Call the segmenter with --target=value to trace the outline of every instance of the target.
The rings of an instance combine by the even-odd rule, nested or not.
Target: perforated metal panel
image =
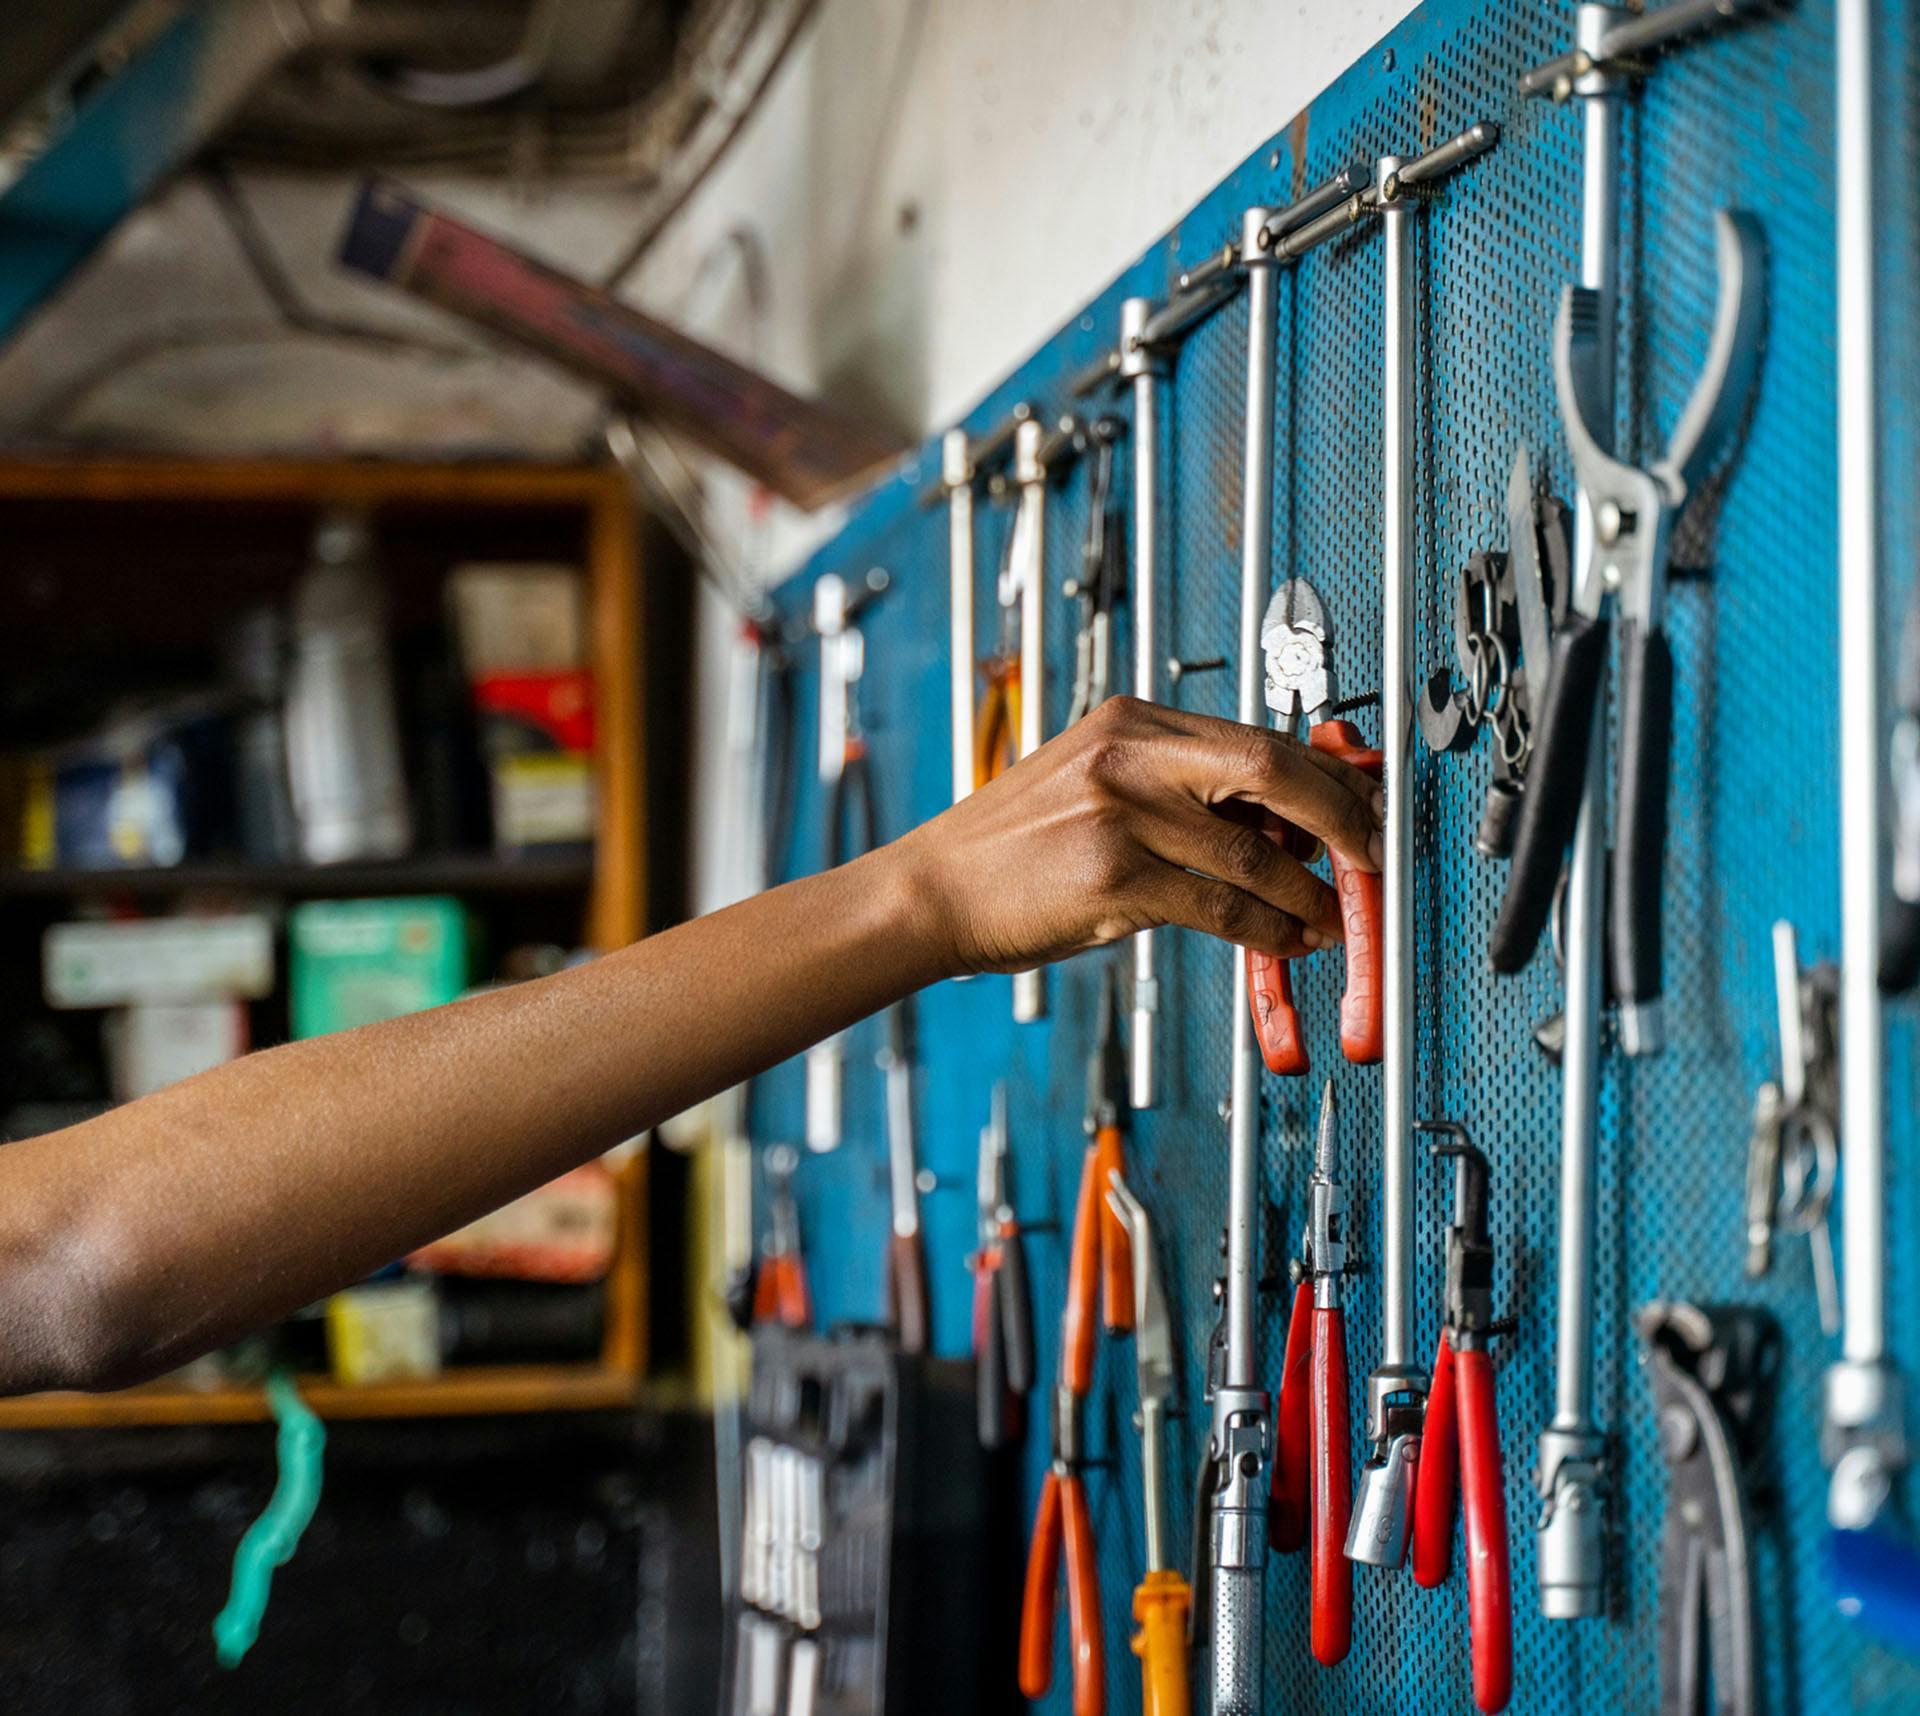
[[[1560,1078],[1530,1040],[1560,989],[1545,951],[1519,979],[1494,979],[1484,954],[1505,871],[1470,850],[1491,756],[1417,756],[1418,1112],[1466,1122],[1492,1158],[1499,1299],[1520,1321],[1496,1360],[1517,1610],[1515,1710],[1551,1713],[1656,1708],[1655,1583],[1663,1483],[1628,1311],[1656,1296],[1760,1300],[1781,1316],[1788,1350],[1755,1589],[1770,1710],[1805,1712],[1920,1709],[1920,1671],[1875,1649],[1835,1613],[1818,1564],[1825,1486],[1817,1449],[1820,1374],[1833,1352],[1818,1327],[1806,1244],[1785,1239],[1764,1282],[1742,1278],[1742,1188],[1752,1091],[1776,1066],[1769,925],[1791,915],[1806,957],[1831,957],[1837,944],[1830,9],[1811,2],[1673,55],[1629,106],[1622,247],[1623,450],[1651,458],[1671,427],[1704,353],[1715,293],[1711,211],[1723,203],[1757,213],[1769,242],[1769,344],[1750,428],[1700,577],[1675,585],[1669,609],[1677,688],[1666,893],[1669,1048],[1651,1063],[1607,1057],[1601,1111],[1597,1407],[1618,1451],[1614,1610],[1606,1620],[1549,1624],[1535,1614],[1533,1441],[1551,1406]],[[1020,397],[1060,403],[1063,379],[1114,336],[1122,296],[1164,297],[1176,271],[1237,233],[1243,207],[1282,202],[1347,160],[1416,153],[1478,118],[1497,119],[1504,137],[1416,220],[1420,324],[1417,671],[1449,660],[1452,581],[1471,550],[1505,547],[1504,482],[1517,443],[1564,497],[1573,485],[1552,391],[1549,332],[1560,286],[1577,271],[1581,116],[1515,95],[1519,73],[1571,43],[1571,7],[1433,0],[1230,178],[968,419],[983,430]],[[1027,1220],[1061,1225],[1032,1239],[1044,1379],[1052,1378],[1094,997],[1109,954],[1049,973],[1050,1022],[1015,1029],[1005,978],[944,985],[921,1000],[923,1153],[942,1183],[926,1200],[939,1346],[966,1350],[974,1147],[995,1079],[1009,1082],[1017,1203]],[[1306,575],[1327,600],[1343,696],[1377,689],[1380,642],[1381,255],[1379,233],[1363,230],[1281,275],[1274,576]],[[1174,1541],[1185,1541],[1187,1477],[1205,1433],[1200,1379],[1224,1207],[1229,953],[1179,932],[1163,937],[1163,1105],[1133,1124],[1128,1169],[1158,1221],[1189,1412],[1172,1436]],[[789,590],[797,603],[817,572],[887,564],[896,589],[870,618],[867,707],[890,833],[942,809],[948,784],[945,518],[917,508],[905,478],[874,499]],[[1232,656],[1236,631],[1246,307],[1237,299],[1190,338],[1165,389],[1163,638],[1176,656]],[[1302,1712],[1470,1709],[1464,1595],[1457,1558],[1444,1590],[1359,1567],[1352,1656],[1331,1672],[1309,1662],[1305,1559],[1276,1557],[1267,1578],[1269,1708]],[[1912,170],[1920,105],[1909,18],[1885,6],[1879,64],[1889,139],[1882,190],[1887,562],[1901,588],[1920,542],[1915,486],[1920,223]],[[849,1144],[803,1167],[799,1187],[823,1316],[878,1316],[885,1212],[873,1026],[850,1064]],[[1110,1709],[1138,1702],[1128,1609],[1143,1557],[1130,1349],[1105,1348],[1088,1421],[1105,1612]],[[1356,1386],[1379,1354],[1379,1077],[1340,1064],[1334,1031],[1341,958],[1307,960],[1296,977],[1315,1062],[1340,1080],[1343,1166],[1358,1196],[1348,1327]],[[1920,1361],[1912,1022],[1896,1016],[1890,1059],[1891,1343],[1910,1369]],[[1271,1268],[1301,1228],[1313,1080],[1266,1080],[1262,1121]],[[1437,1339],[1445,1185],[1423,1169],[1417,1207],[1418,1346]],[[1079,471],[1053,497],[1048,573],[1072,574],[1087,492]],[[758,1136],[798,1135],[800,1078],[790,1067],[761,1083]],[[1049,709],[1062,719],[1071,677],[1071,604],[1054,605]],[[1173,698],[1203,713],[1233,712],[1233,671],[1184,678]],[[981,525],[979,624],[989,636],[998,520]],[[818,864],[817,797],[807,793],[788,873]],[[1261,1323],[1269,1384],[1277,1377],[1285,1306],[1275,1299]],[[1046,1457],[1043,1411],[1027,1449],[1030,1502]],[[1048,1711],[1067,1710],[1065,1643]]]

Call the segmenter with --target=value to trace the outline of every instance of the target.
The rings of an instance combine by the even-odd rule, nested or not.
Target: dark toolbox
[[[974,1713],[983,1707],[979,1637],[985,1624],[983,1585],[989,1545],[987,1459],[977,1445],[972,1364],[900,1353],[884,1330],[852,1328],[812,1337],[775,1326],[756,1330],[742,1470],[743,1496],[739,1590],[733,1595],[727,1710],[730,1716],[878,1716],[879,1712]]]

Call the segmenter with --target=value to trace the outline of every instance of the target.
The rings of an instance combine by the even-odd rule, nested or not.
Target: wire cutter
[[[1447,1141],[1430,1147],[1435,1155],[1455,1162],[1455,1211],[1446,1235],[1446,1313],[1432,1374],[1414,1493],[1411,1553],[1415,1582],[1431,1589],[1449,1576],[1456,1494],[1461,1497],[1465,1519],[1473,1691],[1478,1709],[1491,1713],[1505,1709],[1512,1689],[1512,1589],[1503,1475],[1489,1340],[1504,1328],[1492,1315],[1493,1252],[1488,1225],[1488,1162],[1460,1125],[1422,1121],[1416,1130],[1443,1135]]]
[[[1000,620],[995,651],[980,665],[986,683],[978,704],[974,737],[974,781],[976,789],[1010,768],[1017,757],[1021,722],[1021,691],[1019,629],[1022,595],[1022,517],[1017,511],[1008,523],[996,580],[996,596]]]
[[[1311,584],[1295,578],[1282,583],[1271,598],[1263,620],[1261,639],[1266,659],[1265,698],[1283,730],[1290,731],[1296,718],[1305,717],[1311,747],[1350,763],[1376,779],[1382,775],[1383,753],[1366,745],[1355,726],[1336,717],[1335,686],[1328,655],[1329,631],[1322,604]],[[1352,868],[1336,856],[1331,864],[1344,922],[1347,968],[1340,1018],[1341,1052],[1354,1064],[1375,1064],[1383,1053],[1382,920],[1382,877]],[[1309,1059],[1292,993],[1290,962],[1249,950],[1246,955],[1249,999],[1258,1040],[1268,1069],[1280,1075],[1301,1075],[1309,1069]],[[1296,856],[1314,849],[1299,844],[1299,831],[1282,823]]]
[[[1615,596],[1621,623],[1621,685],[1614,827],[1617,848],[1609,875],[1608,964],[1620,1011],[1621,1045],[1629,1055],[1654,1053],[1662,1046],[1661,876],[1667,824],[1674,665],[1663,624],[1672,532],[1683,509],[1735,441],[1758,369],[1764,321],[1764,250],[1760,227],[1750,214],[1716,211],[1719,297],[1707,360],[1663,456],[1648,470],[1629,465],[1608,452],[1611,422],[1598,409],[1608,378],[1600,374],[1602,300],[1593,288],[1566,287],[1556,321],[1554,359],[1560,409],[1578,484],[1594,523],[1590,564],[1577,569],[1572,612],[1554,637],[1551,669],[1506,891],[1489,949],[1494,970],[1511,974],[1526,965],[1551,912],[1562,861],[1580,812],[1604,687],[1610,625],[1604,614],[1606,598]]]
[[[1705,1716],[1710,1675],[1716,1716],[1756,1716],[1760,1693],[1754,1632],[1747,1478],[1767,1425],[1781,1367],[1781,1335],[1773,1315],[1759,1307],[1653,1302],[1636,1316],[1652,1380],[1660,1449],[1668,1470],[1668,1496],[1661,1541],[1658,1625],[1662,1716]]]
[[[1134,1593],[1133,1614],[1139,1628],[1130,1645],[1141,1663],[1143,1716],[1187,1716],[1191,1706],[1186,1644],[1193,1596],[1185,1576],[1168,1565],[1166,1534],[1164,1432],[1175,1385],[1170,1317],[1156,1263],[1149,1216],[1117,1170],[1110,1175],[1106,1193],[1107,1206],[1129,1232],[1132,1263],[1136,1369],[1139,1404],[1136,1421],[1141,1435],[1146,1572]]]
[[[971,1262],[975,1278],[973,1335],[978,1395],[978,1435],[982,1447],[992,1450],[1019,1444],[1025,1434],[1025,1398],[1034,1384],[1035,1359],[1029,1278],[1022,1232],[1010,1202],[1007,1181],[1008,1141],[1004,1084],[993,1090],[990,1120],[980,1135],[977,1185],[979,1248]]]
[[[1030,1700],[1044,1696],[1051,1683],[1056,1590],[1064,1545],[1075,1716],[1103,1716],[1104,1669],[1096,1555],[1084,1482],[1084,1402],[1092,1386],[1096,1315],[1115,1333],[1135,1328],[1132,1242],[1126,1224],[1105,1200],[1105,1189],[1122,1170],[1119,1116],[1126,1111],[1127,1061],[1116,1032],[1112,972],[1102,987],[1097,1039],[1088,1063],[1088,1143],[1084,1154],[1069,1257],[1067,1298],[1062,1317],[1060,1374],[1052,1412],[1052,1463],[1043,1481],[1026,1571],[1019,1659],[1019,1686]]]
[[[1347,1188],[1336,1178],[1337,1108],[1333,1081],[1328,1078],[1323,1090],[1302,1257],[1293,1265],[1295,1288],[1276,1412],[1276,1456],[1273,1463],[1268,1516],[1269,1543],[1285,1554],[1310,1548],[1311,1606],[1310,1641],[1314,1659],[1329,1667],[1343,1661],[1349,1651],[1352,1626],[1352,1566],[1344,1550],[1351,1508],[1349,1379],[1340,1284],[1346,1268]]]

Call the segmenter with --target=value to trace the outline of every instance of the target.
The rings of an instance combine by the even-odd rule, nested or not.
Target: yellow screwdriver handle
[[[1133,1614],[1140,1627],[1130,1646],[1142,1664],[1143,1716],[1190,1716],[1188,1676],[1187,1625],[1192,1595],[1187,1581],[1174,1570],[1149,1571],[1134,1593]]]

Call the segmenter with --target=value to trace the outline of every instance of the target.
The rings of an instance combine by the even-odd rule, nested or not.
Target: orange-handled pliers
[[[1092,1383],[1102,1207],[1097,1147],[1089,1144],[1084,1157],[1070,1251],[1068,1293],[1062,1321],[1061,1373],[1055,1392],[1052,1428],[1053,1461],[1043,1480],[1026,1571],[1019,1653],[1019,1683],[1024,1696],[1037,1700],[1049,1690],[1052,1677],[1057,1585],[1064,1546],[1075,1716],[1104,1716],[1104,1668],[1101,1607],[1091,1517],[1081,1470],[1084,1402]]]
[[[1297,717],[1307,720],[1309,745],[1379,779],[1383,766],[1382,752],[1368,747],[1353,724],[1335,717],[1334,681],[1328,657],[1328,628],[1321,602],[1309,583],[1297,579],[1285,581],[1270,600],[1260,635],[1266,658],[1266,702],[1289,730]],[[1352,867],[1336,855],[1331,862],[1345,936],[1346,982],[1340,1009],[1340,1039],[1343,1056],[1354,1064],[1375,1064],[1384,1053],[1382,877]],[[1246,954],[1249,1001],[1262,1054],[1270,1070],[1281,1075],[1303,1075],[1310,1061],[1293,996],[1288,961],[1250,951]]]
[[[1341,1285],[1346,1266],[1346,1190],[1334,1175],[1337,1152],[1337,1111],[1333,1083],[1328,1079],[1323,1092],[1313,1173],[1310,1182],[1310,1216],[1303,1242],[1279,1396],[1268,1522],[1270,1544],[1281,1553],[1310,1548],[1310,1646],[1315,1659],[1328,1667],[1343,1661],[1350,1647],[1352,1626],[1352,1569],[1344,1548],[1351,1509],[1350,1402]]]
[[[1458,1124],[1422,1122],[1417,1129],[1445,1135],[1447,1142],[1432,1146],[1434,1155],[1453,1158],[1456,1165],[1455,1217],[1446,1234],[1446,1314],[1433,1369],[1413,1503],[1411,1558],[1416,1583],[1429,1588],[1443,1583],[1449,1574],[1456,1489],[1462,1498],[1465,1519],[1473,1691],[1478,1709],[1491,1714],[1505,1709],[1512,1689],[1512,1595],[1503,1477],[1489,1341],[1498,1328],[1491,1309],[1493,1260],[1488,1221],[1488,1161]]]
[[[775,1322],[789,1329],[803,1331],[811,1326],[811,1302],[800,1239],[798,1215],[790,1184],[798,1162],[798,1152],[790,1145],[774,1145],[766,1151],[765,1170],[769,1186],[771,1225],[753,1285],[752,1322],[762,1325]]]

